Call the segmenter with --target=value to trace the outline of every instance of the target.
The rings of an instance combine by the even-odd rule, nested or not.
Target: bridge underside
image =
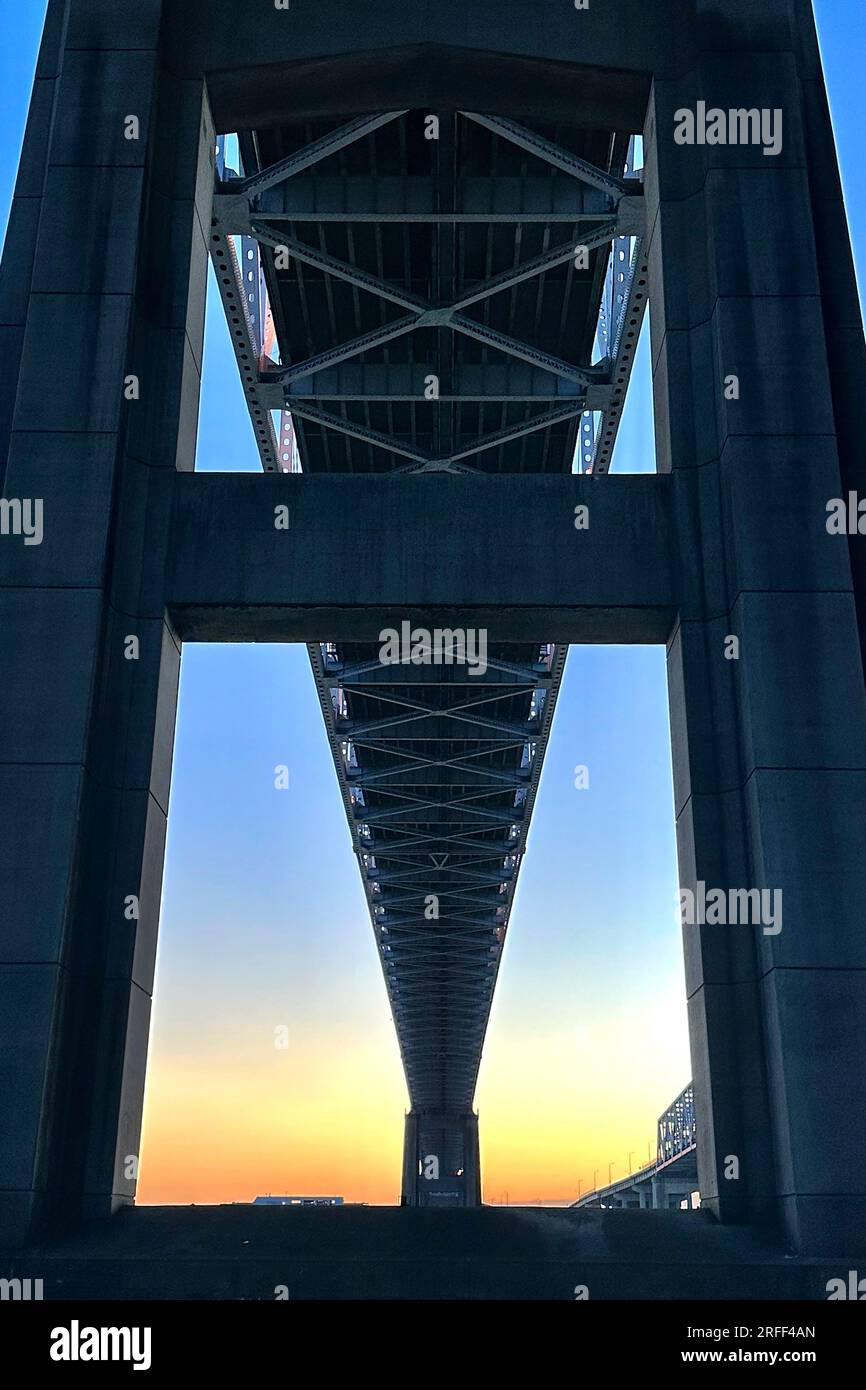
[[[498,478],[607,470],[646,297],[630,232],[641,229],[641,184],[625,178],[631,143],[628,132],[556,124],[538,127],[473,112],[414,109],[269,127],[220,137],[212,254],[264,469],[315,475],[447,474]],[[481,1200],[477,1126],[472,1107],[487,1022],[565,658],[541,629],[525,644],[500,641],[486,629],[424,629],[398,614],[396,627],[375,642],[331,641],[310,646],[312,665],[387,985],[410,1097],[403,1171],[403,1202],[466,1205]],[[375,565],[390,543],[386,529],[364,538],[346,564]],[[469,537],[469,512],[454,523]],[[281,412],[275,437],[270,412]]]
[[[422,638],[419,665],[382,666],[376,646],[333,642],[312,648],[312,660],[399,1039],[417,1134],[407,1132],[407,1154],[417,1148],[418,1164],[404,1163],[404,1196],[412,1205],[428,1196],[440,1205],[480,1200],[477,1155],[477,1124],[471,1110],[482,1046],[564,658],[565,647],[496,643],[485,646],[483,669],[455,661],[451,635],[431,665]]]

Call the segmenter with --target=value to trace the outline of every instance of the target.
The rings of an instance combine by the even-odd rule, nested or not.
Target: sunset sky
[[[389,1007],[306,651],[300,646],[187,647],[184,652],[139,1191],[143,1203],[249,1200],[264,1193],[323,1193],[376,1204],[398,1201],[407,1097]],[[477,1094],[485,1201],[568,1201],[608,1176],[646,1159],[658,1115],[690,1079],[679,928],[675,924],[676,870],[664,653],[660,648],[572,648],[569,656],[495,998]],[[866,248],[866,185],[860,131],[847,101],[862,81],[866,7],[848,0],[819,0],[817,8],[856,249]],[[218,296],[209,305],[198,466],[202,469],[259,471],[259,463]],[[44,3],[0,11],[0,112],[8,130],[23,130]],[[613,467],[623,473],[653,468],[647,342],[642,344]],[[10,140],[0,154],[0,215],[8,206],[21,141]],[[575,765],[589,766],[589,790],[574,789]],[[291,771],[288,791],[273,787],[277,763]],[[275,1046],[284,1027],[289,1045]]]

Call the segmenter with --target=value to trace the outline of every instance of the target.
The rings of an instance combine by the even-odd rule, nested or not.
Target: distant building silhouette
[[[277,1196],[267,1195],[256,1197],[252,1204],[259,1205],[342,1206],[345,1200],[340,1196]]]

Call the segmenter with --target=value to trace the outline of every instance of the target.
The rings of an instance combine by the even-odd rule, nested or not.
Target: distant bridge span
[[[571,1204],[572,1208],[652,1209],[678,1207],[699,1189],[697,1162],[697,1130],[694,1109],[693,1086],[691,1082],[661,1116],[658,1121],[656,1158],[634,1172],[584,1195]]]

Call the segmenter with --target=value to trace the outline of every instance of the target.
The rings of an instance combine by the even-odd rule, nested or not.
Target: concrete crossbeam
[[[176,478],[167,605],[182,640],[258,641],[375,640],[382,629],[423,614],[425,625],[488,627],[499,639],[521,641],[664,642],[670,632],[676,605],[670,519],[670,480],[653,476],[599,480],[574,476],[554,477],[464,478],[437,475],[353,477],[202,475]],[[288,507],[289,529],[276,529],[276,508]],[[576,529],[575,508],[588,508],[588,529]],[[467,547],[465,523],[471,513],[474,542]]]

